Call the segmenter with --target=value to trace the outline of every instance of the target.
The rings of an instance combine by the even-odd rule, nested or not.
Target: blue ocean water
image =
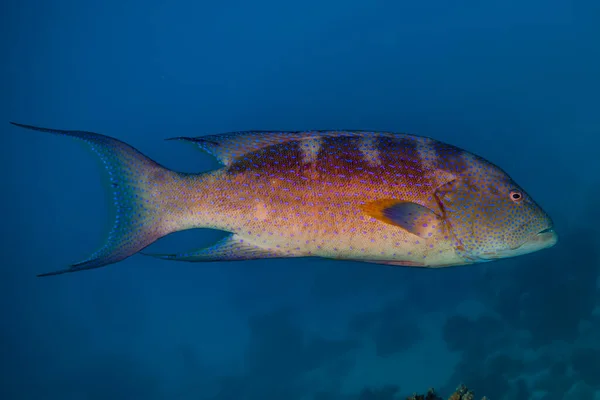
[[[224,1],[220,2],[112,0],[99,2],[7,0],[1,4],[0,125],[3,206],[0,353],[0,399],[391,400],[434,387],[447,396],[460,382],[493,400],[558,399],[600,399],[599,181],[600,89],[600,3],[593,0],[383,1]],[[168,262],[137,256],[101,269],[46,278],[34,277],[84,259],[100,245],[107,225],[107,204],[97,160],[74,141],[10,126],[9,121],[66,129],[90,130],[120,138],[171,169],[194,172],[217,167],[216,160],[190,147],[162,139],[250,129],[301,130],[339,128],[402,131],[433,137],[472,151],[501,166],[535,197],[554,219],[560,238],[555,248],[522,257],[481,265],[434,270],[395,268],[347,262],[299,259],[200,264]],[[223,235],[203,229],[173,234],[152,245],[155,251],[187,250],[212,243]]]

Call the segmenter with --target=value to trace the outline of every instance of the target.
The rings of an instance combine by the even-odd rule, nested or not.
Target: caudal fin
[[[13,125],[28,129],[77,138],[88,144],[100,158],[108,174],[110,188],[114,205],[114,223],[103,246],[88,258],[66,269],[37,275],[42,276],[54,275],[102,267],[123,260],[146,247],[161,237],[175,230],[174,217],[165,205],[161,194],[174,185],[178,177],[178,173],[168,170],[147,157],[131,146],[114,138],[91,132],[61,130],[38,127],[11,122]]]

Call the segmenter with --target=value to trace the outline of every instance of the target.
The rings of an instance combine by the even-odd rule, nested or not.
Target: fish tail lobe
[[[41,274],[37,276],[46,276],[97,268],[121,261],[138,252],[163,236],[180,229],[180,223],[174,210],[168,207],[166,200],[172,192],[178,192],[174,188],[182,178],[182,174],[170,170],[160,165],[126,143],[111,137],[92,132],[50,129],[11,122],[13,125],[32,130],[46,132],[62,136],[69,136],[84,142],[100,159],[104,167],[108,178],[106,183],[113,203],[112,212],[112,226],[102,246],[86,259],[65,269]]]

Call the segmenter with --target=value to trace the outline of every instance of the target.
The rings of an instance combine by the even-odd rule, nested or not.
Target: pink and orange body
[[[505,172],[482,158],[458,148],[426,137],[385,132],[339,131],[272,132],[245,132],[176,139],[192,143],[217,157],[224,166],[218,170],[195,174],[185,174],[169,170],[149,159],[130,146],[113,138],[89,132],[55,130],[24,126],[28,128],[77,137],[90,143],[107,166],[115,195],[116,221],[105,246],[86,260],[58,273],[98,267],[119,261],[139,251],[164,235],[185,229],[209,228],[230,232],[229,236],[214,246],[185,253],[154,255],[166,259],[185,261],[219,261],[287,257],[321,257],[410,266],[437,267],[475,263],[524,253],[551,246],[557,241],[550,219]]]

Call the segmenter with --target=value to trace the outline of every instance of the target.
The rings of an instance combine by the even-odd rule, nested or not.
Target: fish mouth
[[[556,232],[552,226],[551,226],[537,233],[532,241],[542,244],[546,248],[554,246],[558,240],[558,236]]]
[[[552,228],[554,227],[551,227],[547,228],[537,233],[537,235],[542,235],[548,233],[555,233],[554,229]]]
[[[558,236],[552,225],[549,227],[544,229],[535,234],[529,242],[525,243],[525,245],[542,248],[548,248],[554,246],[557,242]]]
[[[516,247],[504,250],[498,250],[494,252],[485,253],[483,258],[490,260],[516,256],[530,253],[549,248],[555,245],[558,240],[558,236],[553,227],[549,227],[532,235],[528,241]]]

